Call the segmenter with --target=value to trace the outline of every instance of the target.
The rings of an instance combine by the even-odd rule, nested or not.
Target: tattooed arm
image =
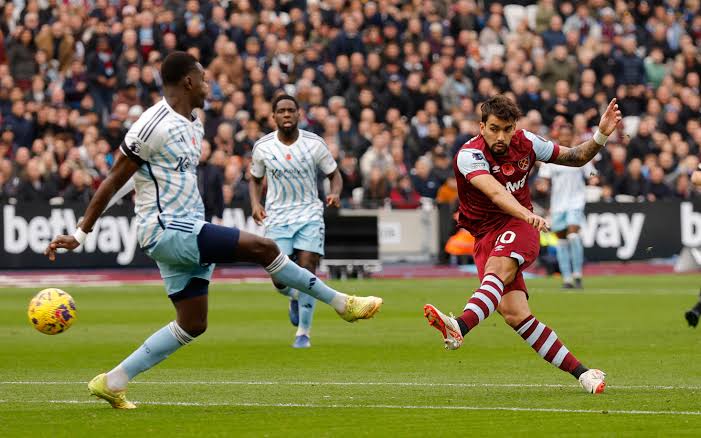
[[[581,167],[592,159],[604,145],[599,145],[592,139],[591,139],[575,147],[568,147],[560,146],[558,156],[553,162],[557,164],[574,167]]]
[[[601,119],[598,130],[599,134],[604,137],[604,141],[600,144],[593,138],[575,147],[568,147],[560,146],[559,153],[553,162],[562,165],[576,167],[581,167],[592,159],[605,144],[605,138],[611,134],[622,119],[622,116],[614,97],[609,104]]]

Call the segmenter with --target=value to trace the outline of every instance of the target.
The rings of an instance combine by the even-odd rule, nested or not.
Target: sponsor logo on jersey
[[[191,167],[192,163],[190,157],[185,155],[186,156],[181,156],[177,157],[178,161],[178,163],[175,168],[176,171],[185,172]]]
[[[492,168],[492,172],[495,173],[499,173],[501,169],[499,165],[494,165]]]
[[[520,180],[516,182],[512,182],[510,181],[505,184],[505,188],[511,193],[512,193],[523,188],[525,185],[528,175],[524,175]]]
[[[274,178],[295,178],[299,179],[308,177],[309,173],[308,169],[281,169],[283,170],[273,168],[271,171],[271,176]]]
[[[526,156],[518,161],[518,163],[517,163],[519,168],[525,171],[528,170],[530,162],[530,160],[528,156]]]
[[[504,175],[509,176],[513,175],[514,171],[515,171],[514,166],[510,163],[506,163],[501,166],[501,170]]]

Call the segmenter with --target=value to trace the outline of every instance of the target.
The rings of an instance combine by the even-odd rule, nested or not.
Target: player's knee
[[[485,272],[495,274],[503,281],[505,285],[510,284],[515,278],[518,268],[518,263],[513,259],[506,257],[495,257],[489,259],[485,267]]]
[[[310,262],[301,262],[300,261],[299,266],[313,273],[315,272],[316,267],[314,263]]]
[[[513,328],[517,327],[521,322],[529,316],[530,312],[519,309],[510,309],[500,309],[500,312],[506,323]]]
[[[255,259],[260,265],[267,266],[274,261],[277,256],[279,255],[280,251],[277,245],[272,239],[260,237],[257,241],[255,247],[253,251]]]
[[[185,323],[179,324],[187,334],[194,338],[199,336],[203,334],[207,329],[207,319],[197,319],[199,320],[189,321]]]

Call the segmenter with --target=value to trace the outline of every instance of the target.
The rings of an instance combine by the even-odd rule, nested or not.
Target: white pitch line
[[[368,404],[353,405],[349,404],[334,404],[292,403],[257,403],[235,402],[142,402],[134,401],[136,404],[158,406],[216,407],[250,407],[283,408],[287,407],[321,409],[381,409],[404,410],[444,410],[467,411],[500,411],[523,412],[569,413],[600,414],[647,415],[696,416],[701,416],[701,411],[658,411],[636,410],[599,410],[577,409],[519,407],[503,406],[474,406],[404,405]],[[33,404],[97,404],[103,402],[84,400],[46,400],[44,401],[20,401],[16,402],[0,401],[0,403]]]
[[[441,383],[419,382],[334,382],[312,381],[292,381],[288,382],[272,381],[136,381],[129,384],[144,385],[203,385],[207,386],[218,385],[263,386],[271,385],[302,386],[390,386],[423,387],[474,388],[537,388],[541,387],[552,388],[577,388],[577,385],[561,384],[531,384],[509,383]],[[701,386],[644,385],[607,385],[607,389],[630,390],[701,390]],[[87,381],[0,381],[0,385],[72,385],[87,384]]]

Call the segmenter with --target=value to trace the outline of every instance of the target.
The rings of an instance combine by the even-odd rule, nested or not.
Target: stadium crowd
[[[655,200],[698,196],[689,183],[690,172],[697,167],[701,135],[701,0],[635,1],[513,1],[506,5],[493,1],[459,0],[240,0],[234,1],[132,0],[0,0],[0,200],[35,201],[61,197],[66,200],[87,200],[107,173],[127,129],[145,109],[160,99],[159,65],[166,54],[184,49],[196,56],[207,70],[212,92],[202,116],[207,134],[200,165],[200,178],[210,214],[216,217],[222,206],[248,202],[247,170],[254,141],[272,129],[270,101],[280,91],[295,95],[303,107],[300,127],[321,135],[338,161],[344,181],[342,198],[345,206],[389,206],[416,209],[427,198],[445,203],[454,202],[457,194],[451,158],[464,142],[479,132],[479,102],[497,93],[505,93],[518,102],[525,115],[519,126],[551,138],[565,122],[574,125],[576,142],[590,138],[608,101],[616,96],[625,117],[622,129],[613,135],[595,163],[598,173],[589,177],[589,200]],[[541,180],[532,183],[536,198],[547,202],[547,183]],[[222,186],[222,197],[210,196]]]

